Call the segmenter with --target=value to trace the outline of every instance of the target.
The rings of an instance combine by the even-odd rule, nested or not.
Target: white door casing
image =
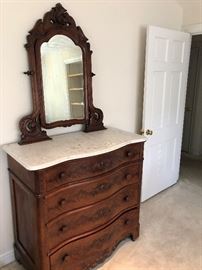
[[[145,70],[144,100],[143,109],[143,123],[142,127],[147,140],[145,144],[143,172],[142,187],[142,202],[177,182],[179,175],[179,171],[181,148],[184,113],[185,106],[186,90],[189,60],[191,43],[191,35],[183,32],[152,26],[148,26],[147,32]],[[145,131],[149,129],[154,133],[148,136]]]

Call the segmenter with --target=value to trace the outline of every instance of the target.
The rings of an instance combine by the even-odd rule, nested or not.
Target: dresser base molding
[[[139,222],[138,225],[135,226],[132,231],[127,232],[122,238],[115,242],[115,243],[110,250],[103,254],[102,255],[101,257],[96,258],[93,264],[90,264],[86,266],[84,266],[83,265],[82,270],[89,270],[104,262],[107,258],[111,256],[112,254],[118,247],[121,242],[129,238],[133,241],[134,241],[138,238],[139,234]],[[33,270],[38,269],[42,270],[44,269],[43,267],[41,268],[37,266],[31,261],[29,257],[23,249],[23,248],[16,244],[14,244],[14,251],[15,257],[19,264],[21,264],[28,270]],[[73,270],[78,270],[82,269],[80,268],[74,268]],[[53,269],[51,267],[49,268],[48,266],[47,270],[49,269]],[[72,270],[72,269],[70,267],[70,270]],[[65,267],[64,270],[66,269]]]
[[[139,234],[139,227],[136,227],[133,232],[129,233],[124,238],[119,240],[113,247],[110,252],[109,252],[105,254],[100,258],[97,259],[94,264],[90,265],[86,268],[83,268],[83,270],[89,270],[105,262],[113,253],[118,247],[120,243],[127,239],[132,239],[130,240],[134,241],[138,238]],[[30,263],[30,261],[25,254],[20,251],[20,248],[19,250],[15,244],[14,247],[14,253],[16,261],[21,265],[22,265],[28,270],[35,270],[36,268],[36,266],[32,263]],[[49,269],[48,267],[47,270]],[[75,270],[77,269],[72,269]]]
[[[36,267],[30,259],[28,255],[23,251],[23,248],[20,248],[18,244],[16,242],[14,245],[14,252],[15,258],[17,262],[25,267],[25,269],[34,270]]]
[[[61,248],[56,252],[50,256],[51,267],[56,270],[64,270],[68,268],[76,270],[86,270],[90,269],[106,259],[113,251],[122,240],[130,236],[134,239],[138,237],[139,233],[139,225],[138,221],[139,215],[139,209],[133,209],[123,214],[108,226],[101,230],[95,233],[83,238],[79,239],[68,244]]]

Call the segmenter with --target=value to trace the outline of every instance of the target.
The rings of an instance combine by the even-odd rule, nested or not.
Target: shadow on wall
[[[145,63],[146,43],[146,37],[147,27],[145,26],[141,26],[139,30],[138,37],[138,51],[139,53],[137,57],[139,58],[137,59],[136,59],[139,64],[136,71],[137,77],[138,78],[137,81],[136,89],[139,89],[138,93],[137,91],[137,96],[135,102],[135,113],[134,111],[135,117],[136,128],[135,133],[136,131],[139,135],[142,127],[143,106],[144,84],[144,77]]]

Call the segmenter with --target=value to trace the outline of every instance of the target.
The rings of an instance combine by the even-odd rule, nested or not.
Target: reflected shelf
[[[72,102],[71,105],[80,106],[84,106],[84,103],[82,102]]]
[[[82,86],[81,88],[69,88],[70,91],[78,91],[83,90]]]
[[[74,77],[83,76],[83,73],[76,73],[74,74],[68,74],[68,76],[69,78]]]

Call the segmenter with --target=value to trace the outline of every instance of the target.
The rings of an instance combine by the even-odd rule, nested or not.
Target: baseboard
[[[0,255],[0,268],[10,263],[15,260],[14,253],[14,251],[12,250],[5,253],[1,254]]]

